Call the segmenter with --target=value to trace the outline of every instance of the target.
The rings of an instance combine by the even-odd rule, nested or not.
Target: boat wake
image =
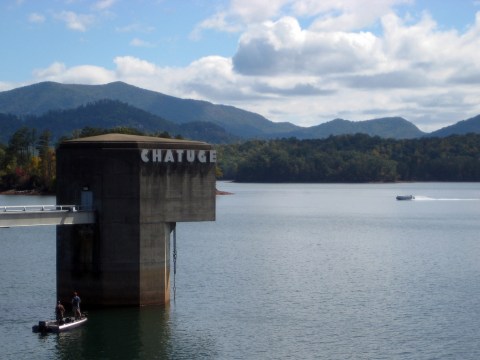
[[[434,198],[426,196],[416,195],[415,196],[414,200],[419,201],[480,201],[480,198]]]

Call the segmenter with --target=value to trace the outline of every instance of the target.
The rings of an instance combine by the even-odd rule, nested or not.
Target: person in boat
[[[74,292],[74,295],[72,299],[72,308],[74,315],[75,319],[81,318],[81,314],[80,307],[81,300],[77,293],[78,292]]]
[[[60,322],[61,321],[63,321],[65,310],[64,306],[61,303],[61,301],[58,301],[55,310],[56,316],[56,320]]]

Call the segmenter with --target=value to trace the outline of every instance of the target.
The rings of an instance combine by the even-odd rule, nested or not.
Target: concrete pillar
[[[136,306],[168,303],[170,298],[170,236],[178,221],[213,221],[215,217],[215,153],[210,145],[200,142],[116,134],[110,134],[63,142],[57,150],[57,204],[80,204],[82,200],[95,209],[97,223],[89,225],[57,226],[57,292],[60,299],[69,300],[74,289],[80,293],[83,304],[93,306]]]

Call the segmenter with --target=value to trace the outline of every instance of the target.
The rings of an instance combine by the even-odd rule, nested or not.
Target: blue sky
[[[357,121],[388,116],[402,116],[425,131],[431,131],[480,114],[480,0],[134,0],[1,0],[0,5],[0,43],[1,49],[0,92],[43,81],[85,84],[101,84],[117,81],[179,97],[204,100],[219,104],[225,104],[256,112],[273,121],[288,121],[301,126],[312,126],[337,118]]]

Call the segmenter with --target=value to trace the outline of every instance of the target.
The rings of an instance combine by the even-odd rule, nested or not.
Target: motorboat
[[[413,200],[416,198],[412,195],[398,195],[397,197],[396,195],[396,200]]]
[[[76,319],[73,317],[67,317],[59,321],[55,320],[39,321],[38,325],[34,325],[32,328],[32,331],[38,333],[38,332],[43,333],[58,333],[70,330],[79,327],[83,325],[87,322],[87,316],[84,314],[82,314],[82,317]]]

